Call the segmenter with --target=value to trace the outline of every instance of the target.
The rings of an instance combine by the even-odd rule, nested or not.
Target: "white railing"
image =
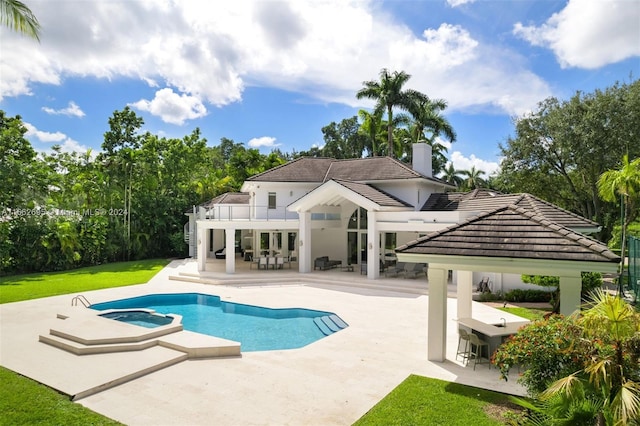
[[[277,206],[273,209],[266,206],[232,205],[220,205],[209,208],[200,207],[198,213],[198,219],[203,220],[230,221],[238,220],[243,221],[251,220],[262,221],[277,220],[281,221],[294,220],[299,220],[298,212],[290,212],[286,210],[286,206]]]

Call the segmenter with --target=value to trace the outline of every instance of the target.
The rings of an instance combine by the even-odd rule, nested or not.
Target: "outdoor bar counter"
[[[459,318],[458,321],[459,327],[463,327],[466,331],[474,333],[482,340],[483,340],[489,344],[489,353],[492,354],[497,348],[507,337],[516,333],[519,329],[521,327],[530,323],[528,320],[518,321],[514,321],[503,323],[502,320],[492,324],[487,323],[471,318]]]

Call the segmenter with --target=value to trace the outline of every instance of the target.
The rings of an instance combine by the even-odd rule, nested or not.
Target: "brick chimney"
[[[413,170],[425,176],[429,177],[433,177],[432,156],[432,150],[431,146],[426,143],[415,143],[411,146],[413,147],[412,158],[413,163],[412,166]]]

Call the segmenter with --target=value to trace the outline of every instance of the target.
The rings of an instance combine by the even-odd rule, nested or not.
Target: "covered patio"
[[[535,275],[558,276],[560,283],[560,313],[567,316],[579,309],[581,302],[582,272],[615,273],[619,258],[602,243],[566,228],[519,207],[509,205],[470,219],[462,223],[434,233],[400,247],[396,250],[399,261],[422,263],[428,263],[429,300],[428,319],[428,360],[444,362],[447,351],[447,278],[449,269],[457,271],[457,318],[473,318],[472,306],[473,272],[496,272]]]

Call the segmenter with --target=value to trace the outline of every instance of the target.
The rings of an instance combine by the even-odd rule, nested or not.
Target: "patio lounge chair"
[[[314,262],[314,270],[318,268],[321,270],[324,270],[336,268],[342,264],[342,261],[338,260],[331,260],[326,256],[321,256],[323,257],[316,258]]]
[[[226,247],[223,247],[223,248],[216,251],[215,252],[215,258],[218,259],[225,259],[226,257]]]
[[[390,266],[385,273],[386,278],[387,277],[394,277],[404,273],[405,269],[405,262],[397,262],[394,266]]]
[[[404,274],[405,278],[416,278],[423,273],[427,274],[426,273],[426,265],[423,263],[408,263],[406,264],[405,265],[405,269]]]

